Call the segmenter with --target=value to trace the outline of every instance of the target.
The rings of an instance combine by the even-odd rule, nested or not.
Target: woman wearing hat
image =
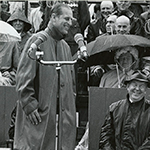
[[[31,27],[31,25],[28,20],[24,13],[20,9],[16,9],[18,10],[14,11],[10,17],[7,22],[13,26],[17,31],[20,35],[21,37],[21,42],[19,42],[20,48],[20,53],[21,53],[27,40],[28,40],[31,35],[31,33],[27,31],[29,31]]]
[[[132,74],[134,70],[138,69],[138,64],[139,60],[138,59],[139,55],[138,50],[134,47],[126,47],[116,50],[114,61],[116,62],[116,68],[109,71],[104,74],[101,79],[100,83],[100,87],[113,88],[119,88],[124,87],[124,85],[123,83],[126,76]]]
[[[130,76],[126,78],[125,83],[127,86],[127,94],[128,92],[126,99],[121,100],[110,105],[108,114],[106,116],[105,121],[103,125],[101,130],[100,141],[100,149],[103,150],[124,150],[146,150],[150,149],[150,101],[146,100],[145,97],[147,89],[150,85],[146,75],[139,71],[136,71]]]

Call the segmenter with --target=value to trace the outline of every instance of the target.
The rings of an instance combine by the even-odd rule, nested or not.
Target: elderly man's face
[[[146,94],[147,87],[147,83],[145,82],[140,81],[136,80],[133,80],[129,82],[127,86],[127,90],[129,95],[129,98],[134,102],[140,101]]]
[[[72,24],[72,19],[73,17],[72,10],[64,7],[62,9],[62,15],[58,16],[55,16],[54,19],[54,25],[58,30],[58,31],[64,35],[68,34],[68,32],[70,28],[70,27]]]
[[[105,18],[106,18],[112,13],[113,9],[112,5],[105,3],[107,4],[103,4],[99,7],[101,7],[101,15]]]
[[[116,4],[118,8],[120,11],[124,11],[128,9],[130,7],[131,3],[130,1],[125,1],[119,0],[121,1],[117,1]]]
[[[130,26],[129,22],[126,22],[125,20],[119,19],[121,20],[116,21],[115,29],[117,34],[129,34],[130,30]]]
[[[113,33],[115,29],[115,24],[116,18],[112,16],[111,16],[107,18],[106,29],[107,32],[109,33]]]

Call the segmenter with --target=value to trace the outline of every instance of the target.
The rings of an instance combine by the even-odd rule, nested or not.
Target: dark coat
[[[41,35],[38,33],[34,35],[28,40],[22,53],[17,73],[17,83],[16,87],[18,95],[19,101],[17,108],[16,126],[15,128],[14,147],[20,150],[55,150],[56,130],[56,114],[58,91],[58,77],[56,67],[51,65],[47,66],[39,64],[38,62],[29,58],[27,52],[30,45]],[[62,112],[61,110],[62,118],[61,123],[62,127],[62,131],[60,131],[62,134],[62,150],[73,150],[75,146],[76,132],[76,113],[75,104],[74,71],[74,67],[71,65],[65,65],[61,67],[60,74],[60,99],[62,103]],[[54,61],[59,60],[63,61],[72,60],[72,58],[69,47],[64,40],[56,40],[50,35],[46,41],[40,45],[40,49],[44,51],[43,59],[46,61]],[[30,123],[26,116],[36,109],[38,109],[43,121],[36,126]]]
[[[95,22],[90,23],[89,27],[88,28],[87,41],[88,43],[95,40],[96,38],[97,37],[102,34],[106,33],[106,20],[101,17],[102,18],[100,18]]]
[[[100,148],[103,150],[121,150],[125,149],[130,150],[146,150],[150,149],[150,101],[142,99],[141,101],[134,103],[130,103],[128,99],[128,98],[114,103],[109,107],[109,111],[107,115],[103,126],[102,127],[101,131],[100,144]]]

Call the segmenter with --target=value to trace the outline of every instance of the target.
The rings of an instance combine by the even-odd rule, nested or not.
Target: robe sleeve
[[[36,36],[32,36],[27,42],[21,55],[21,56],[18,67],[16,76],[17,78],[16,88],[18,95],[19,100],[23,109],[26,114],[27,115],[28,115],[33,111],[38,108],[38,101],[35,97],[35,90],[34,88],[35,84],[34,84],[37,73],[37,61],[31,59],[28,55],[28,50],[32,42],[36,40]]]

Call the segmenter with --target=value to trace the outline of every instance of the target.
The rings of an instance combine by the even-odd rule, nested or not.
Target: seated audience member
[[[127,77],[125,81],[127,92],[127,96],[126,98],[116,102],[112,103],[110,106],[103,125],[101,129],[99,148],[101,150],[148,150],[150,147],[150,116],[149,118],[150,110],[150,101],[145,98],[147,89],[150,85],[149,81],[144,73],[140,72],[141,71],[137,71],[130,75],[132,76]]]
[[[97,36],[102,35],[100,34],[106,33],[106,21],[109,15],[113,12],[114,6],[112,2],[110,1],[102,1],[100,5],[101,16],[96,22],[92,23],[91,22],[88,28],[87,39],[87,41],[88,43],[95,40]]]
[[[19,43],[20,55],[22,51],[26,42],[29,38],[31,35],[31,33],[27,32],[30,30],[31,26],[31,25],[23,12],[19,9],[17,9],[10,17],[7,22],[13,26],[17,31],[20,35],[21,37],[21,41]]]
[[[131,2],[129,1],[124,1],[120,0],[116,2],[117,8],[113,13],[114,14],[118,16],[118,17],[123,15],[127,16],[130,20],[131,24],[130,34],[132,34],[141,35],[142,25],[143,25],[141,21],[138,17],[135,17],[134,13],[129,10],[129,8],[131,4]]]
[[[105,73],[102,77],[100,83],[100,87],[111,88],[119,88],[124,87],[124,86],[123,82],[127,75],[131,75],[134,70],[137,69],[139,64],[137,63],[139,62],[138,55],[139,57],[138,50],[134,47],[127,47],[119,49],[118,49],[115,54],[115,56],[114,60],[116,63],[116,69],[111,70]]]
[[[130,32],[130,19],[127,17],[123,15],[121,16],[116,19],[115,28],[116,34],[129,34]]]
[[[11,85],[15,85],[16,83],[16,81],[15,77],[18,64],[19,57],[19,53],[18,44],[17,42],[0,42],[0,85],[11,86]]]
[[[107,66],[99,65],[96,66],[94,66],[90,67],[91,70],[89,84],[91,86],[98,86],[100,82],[100,80],[103,74],[109,70],[111,69]],[[115,24],[117,17],[116,15],[111,15],[107,18],[106,25],[106,33],[100,36],[110,35],[115,34]]]

